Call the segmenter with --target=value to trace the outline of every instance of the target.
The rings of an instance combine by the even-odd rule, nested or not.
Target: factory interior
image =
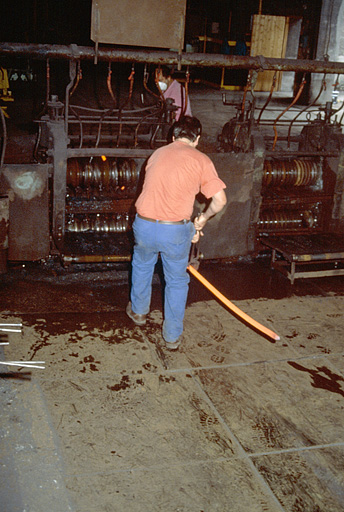
[[[177,0],[163,3],[151,0],[90,0],[33,2],[15,0],[0,7],[0,377],[0,503],[3,512],[344,512],[344,53],[344,0],[243,0]],[[167,65],[203,127],[198,149],[209,156],[226,187],[227,205],[208,222],[200,241],[191,251],[188,269],[190,279],[182,342],[178,351],[167,351],[162,336],[165,280],[160,258],[154,271],[151,305],[145,326],[136,325],[125,313],[130,295],[135,203],[142,187],[147,159],[157,149],[169,143],[176,107],[165,98],[157,83],[157,70]],[[208,205],[200,193],[195,197],[194,218]]]

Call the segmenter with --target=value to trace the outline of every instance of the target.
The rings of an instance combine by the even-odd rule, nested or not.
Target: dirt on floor
[[[234,512],[341,512],[344,493],[344,437],[343,433],[344,367],[343,335],[344,278],[299,279],[292,287],[287,278],[271,270],[265,260],[226,265],[202,264],[200,270],[235,306],[280,336],[279,340],[263,335],[236,317],[191,276],[183,345],[175,354],[166,350],[161,337],[162,311],[161,284],[156,273],[153,284],[152,308],[146,326],[138,327],[127,318],[125,311],[129,289],[127,271],[82,272],[23,267],[11,270],[0,282],[1,323],[21,323],[20,332],[2,332],[2,361],[31,361],[46,368],[22,368],[3,365],[0,377],[2,462],[0,469],[2,510],[9,512],[95,512],[129,511],[134,512],[210,512],[230,510]]]

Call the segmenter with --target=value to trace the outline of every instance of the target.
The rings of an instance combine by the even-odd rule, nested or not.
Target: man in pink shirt
[[[194,117],[185,116],[173,124],[172,131],[172,143],[157,149],[148,160],[143,188],[135,204],[137,212],[133,225],[135,243],[132,264],[132,273],[131,300],[128,304],[126,311],[129,317],[138,325],[144,325],[150,308],[152,281],[155,265],[160,254],[163,266],[165,281],[164,317],[162,333],[168,350],[174,350],[179,347],[183,330],[183,322],[188,291],[189,277],[187,270],[189,254],[192,242],[198,242],[200,232],[210,218],[220,211],[226,205],[225,183],[220,179],[212,162],[208,156],[196,149],[201,133],[201,123]],[[211,201],[207,209],[191,223],[195,196],[200,192]]]
[[[162,66],[159,70],[157,74],[157,79],[158,85],[165,99],[169,98],[173,99],[175,105],[178,107],[175,113],[175,119],[177,122],[182,115],[192,116],[190,101],[189,97],[186,93],[184,86],[176,80],[172,78],[171,72],[167,66]]]

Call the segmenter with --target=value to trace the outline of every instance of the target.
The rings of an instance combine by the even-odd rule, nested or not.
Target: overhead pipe
[[[234,69],[248,69],[260,71],[267,70],[305,72],[315,73],[344,74],[344,63],[327,61],[277,58],[258,56],[247,56],[197,53],[183,52],[179,54],[178,52],[146,50],[138,50],[115,48],[98,48],[96,53],[95,48],[75,45],[56,45],[29,43],[16,43],[0,42],[0,56],[30,57],[40,59],[94,60],[96,56],[99,61],[148,63],[204,67],[222,67]]]

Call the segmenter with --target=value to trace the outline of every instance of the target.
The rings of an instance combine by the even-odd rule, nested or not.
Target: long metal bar
[[[276,341],[280,340],[280,336],[274,332],[264,326],[252,318],[236,306],[207,280],[191,265],[193,264],[189,264],[187,268],[191,274],[195,277],[224,304],[236,315],[251,327],[263,334]]]
[[[106,263],[123,262],[127,262],[131,261],[131,255],[63,255],[63,259],[64,263],[68,264],[75,263]]]
[[[0,42],[0,56],[30,57],[41,59],[94,60],[117,62],[134,62],[162,64],[176,64],[188,66],[207,67],[222,67],[236,69],[249,69],[258,71],[269,70],[338,74],[344,74],[344,62],[334,62],[328,61],[275,58],[260,56],[246,56],[198,53],[181,53],[165,51],[98,48],[96,53],[95,48],[74,45],[55,45],[28,43],[20,43]]]
[[[17,361],[0,361],[0,365],[13,366],[23,367],[28,368],[34,368],[45,369],[45,366],[41,366],[36,363],[44,364],[44,362],[39,362],[29,361],[25,362]]]

